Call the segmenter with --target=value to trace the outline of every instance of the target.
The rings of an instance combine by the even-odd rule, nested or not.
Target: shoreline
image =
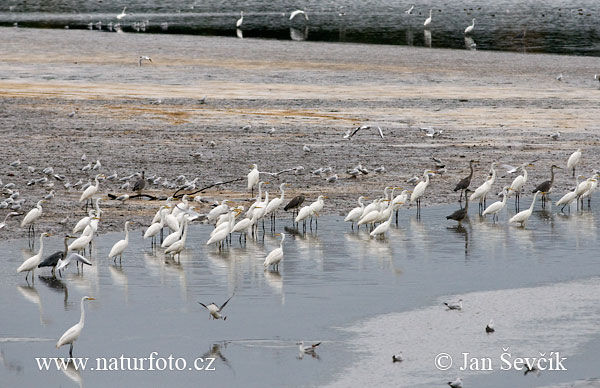
[[[447,172],[431,180],[423,205],[457,202],[453,186],[468,173],[468,159],[481,161],[473,177],[472,188],[482,183],[492,161],[516,165],[537,159],[529,174],[526,192],[549,177],[550,164],[564,165],[575,148],[584,148],[584,157],[578,173],[590,174],[600,145],[600,128],[594,114],[600,92],[592,76],[597,58],[548,54],[532,55],[494,51],[475,51],[331,42],[300,42],[176,35],[94,34],[81,30],[6,29],[2,28],[6,41],[0,63],[0,106],[6,114],[0,117],[1,133],[9,140],[0,161],[0,177],[4,184],[14,182],[25,201],[21,211],[26,213],[48,191],[40,185],[24,186],[29,179],[42,177],[40,171],[50,165],[72,183],[94,177],[79,170],[90,161],[101,160],[105,176],[117,171],[119,177],[145,169],[147,175],[165,176],[170,182],[182,173],[190,180],[199,177],[200,186],[245,176],[251,163],[257,163],[261,171],[273,172],[302,165],[305,175],[283,175],[268,188],[272,198],[283,180],[289,184],[285,202],[302,191],[310,202],[320,193],[328,194],[324,214],[343,214],[355,206],[358,195],[378,198],[386,185],[412,188],[405,180],[433,168],[432,155],[445,161]],[[81,192],[66,191],[60,182],[53,180],[56,197],[45,206],[39,230],[68,231],[84,213],[76,201]],[[122,205],[116,201],[105,201],[102,231],[120,230],[126,218],[146,227],[159,205],[154,201],[129,201]],[[243,181],[204,193],[207,199],[250,198]],[[366,123],[383,128],[384,140],[373,131],[361,130],[351,142],[342,138],[345,131]],[[309,174],[312,169],[331,166],[340,179],[334,185]],[[553,196],[555,200],[575,183],[564,170],[558,174]],[[372,172],[357,179],[348,178],[346,171],[360,163]],[[493,191],[498,192],[515,177],[499,173]],[[425,137],[420,127],[443,129],[443,134],[435,139]],[[0,237],[19,230],[19,237],[26,235],[13,218]],[[101,193],[123,194],[115,183],[101,184]],[[152,64],[137,65],[138,55],[152,56]],[[17,171],[7,166],[16,158],[23,162]],[[558,129],[563,137],[557,142],[547,137]],[[150,194],[168,195],[176,190],[150,190]],[[378,175],[371,171],[382,164],[388,172]],[[68,215],[70,220],[64,227],[56,223]],[[554,79],[560,71],[565,75],[562,83]],[[310,144],[312,152],[303,152],[303,144]],[[29,164],[37,169],[32,175],[26,171]],[[84,163],[79,158],[84,151],[89,157]],[[78,112],[72,119],[67,115],[77,108]],[[251,124],[250,132],[241,128]],[[198,101],[206,95],[205,105]],[[7,211],[0,210],[2,220]]]

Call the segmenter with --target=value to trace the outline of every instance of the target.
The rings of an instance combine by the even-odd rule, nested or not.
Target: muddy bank
[[[163,35],[150,36],[70,31],[3,28],[0,61],[0,129],[5,145],[0,157],[0,177],[4,184],[14,182],[24,201],[21,212],[25,212],[53,188],[57,195],[46,204],[38,230],[69,230],[85,212],[77,201],[81,193],[51,178],[52,188],[39,184],[25,186],[29,180],[42,177],[41,169],[51,166],[69,182],[92,179],[97,171],[80,171],[89,161],[101,160],[100,173],[122,177],[144,169],[147,176],[161,176],[172,182],[181,174],[203,186],[247,175],[249,163],[257,163],[261,171],[274,172],[302,165],[305,173],[264,177],[274,184],[268,189],[272,196],[280,182],[289,182],[288,199],[302,191],[312,201],[320,192],[329,196],[324,212],[338,214],[354,207],[357,195],[379,196],[386,184],[412,188],[405,180],[435,166],[431,156],[442,159],[448,172],[432,180],[423,203],[455,202],[458,196],[451,190],[459,179],[468,174],[468,159],[481,161],[473,179],[474,186],[483,182],[492,161],[514,165],[535,160],[525,190],[548,178],[551,163],[565,166],[567,158],[577,147],[585,150],[580,172],[589,175],[597,160],[600,133],[596,112],[600,92],[593,76],[598,60],[594,58],[362,45],[251,40]],[[127,218],[141,226],[147,225],[159,202],[139,200],[119,201],[105,200],[101,231],[120,229]],[[242,181],[203,193],[210,200],[228,197],[247,203],[250,197]],[[384,140],[373,130],[360,131],[351,141],[343,139],[345,131],[363,123],[382,127]],[[328,166],[340,177],[334,184],[312,175],[309,171]],[[557,177],[555,198],[575,182],[564,170]],[[102,182],[100,193],[122,194],[121,182]],[[17,217],[2,231],[0,238],[27,233],[16,226]],[[148,184],[148,194],[167,197],[176,190]],[[356,179],[345,172],[360,163],[372,172]],[[499,175],[493,191],[498,191],[515,177]],[[437,138],[426,137],[421,127],[432,127],[444,132]],[[149,55],[154,62],[138,66],[138,56]],[[556,142],[547,136],[559,129],[563,136]],[[8,166],[16,158],[23,162],[18,169]],[[372,171],[381,164],[387,169],[383,175]],[[310,145],[311,152],[302,151],[304,144]],[[69,216],[66,226],[57,222]],[[562,83],[554,78],[563,72]],[[1,219],[9,211],[0,209]],[[26,166],[36,167],[32,174]]]

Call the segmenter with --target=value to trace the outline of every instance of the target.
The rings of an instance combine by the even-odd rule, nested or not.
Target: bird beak
[[[264,185],[271,184],[270,182],[263,182]]]
[[[407,193],[411,193],[414,191],[410,190],[407,190]]]
[[[87,299],[89,300],[96,300],[96,298],[91,297],[89,298]]]
[[[328,199],[330,197],[326,196],[323,196],[324,199]]]

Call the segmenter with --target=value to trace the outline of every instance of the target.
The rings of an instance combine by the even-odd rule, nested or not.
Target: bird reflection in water
[[[425,31],[424,29],[424,45],[427,47],[431,48],[432,46],[432,36],[431,31],[426,29]]]
[[[44,326],[47,322],[43,317],[43,309],[42,302],[40,296],[38,292],[34,286],[25,286],[19,285],[21,286],[17,286],[17,290],[29,301],[37,305],[39,310],[40,322]]]
[[[23,372],[23,365],[21,362],[13,361],[7,361],[5,354],[3,350],[0,350],[0,361],[6,370],[20,374]]]
[[[303,28],[290,27],[290,36],[291,40],[296,41],[303,41],[307,40],[309,31],[309,28],[310,27],[306,26]]]
[[[59,279],[53,276],[38,276],[39,280],[40,280],[50,289],[60,293],[64,293],[64,306],[67,310],[68,298],[69,294],[68,293],[68,289],[65,283],[64,283]]]
[[[476,50],[476,44],[472,37],[466,36],[464,38],[465,44],[465,48],[468,50]]]
[[[459,235],[463,235],[464,237],[465,245],[464,250],[466,259],[469,255],[469,232],[468,228],[470,228],[470,222],[467,217],[467,219],[463,222],[468,225],[467,226],[466,228],[463,224],[459,224],[453,227],[448,227],[447,229],[456,233]]]
[[[74,362],[70,359],[66,367],[61,368],[61,369],[66,376],[71,380],[79,385],[79,387],[83,387],[83,379],[80,372],[75,366]]]
[[[209,349],[210,350],[206,352],[201,356],[203,359],[212,358],[216,360],[220,360],[222,362],[233,371],[234,371],[229,362],[227,358],[223,355],[221,349],[223,348],[221,347],[226,348],[226,342],[222,344],[216,343],[211,345]]]

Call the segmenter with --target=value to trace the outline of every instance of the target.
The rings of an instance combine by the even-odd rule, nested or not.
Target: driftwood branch
[[[189,193],[186,194],[188,195],[193,195],[202,192],[211,188],[214,187],[222,185],[240,181],[241,181],[247,178],[244,177],[240,177],[242,178],[237,178],[227,181],[220,181],[204,187],[196,191]],[[181,195],[178,194],[185,188],[179,188],[172,196],[173,198],[177,198],[181,196],[182,198],[183,194]]]
[[[135,195],[131,195],[128,199],[139,198],[147,197],[149,200],[162,200],[167,199],[162,197],[158,197],[148,194],[136,194]],[[117,199],[120,195],[116,195],[111,193],[107,193],[108,197],[113,200]]]

